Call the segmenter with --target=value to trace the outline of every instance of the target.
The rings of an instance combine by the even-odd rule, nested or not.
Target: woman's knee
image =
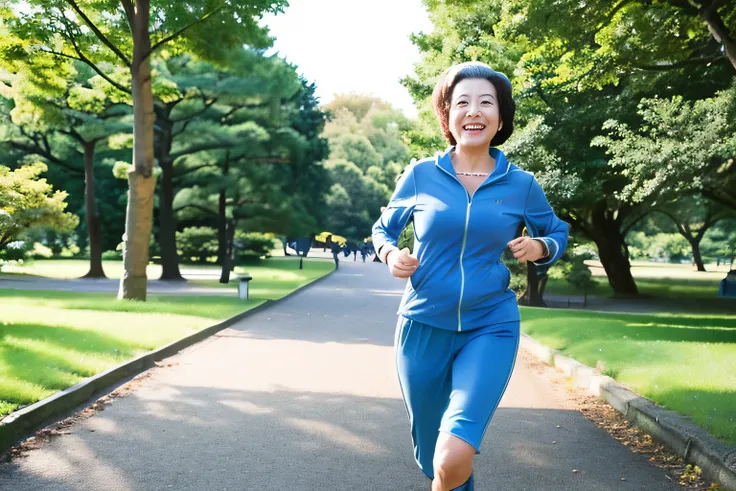
[[[454,482],[458,486],[469,480],[472,470],[473,458],[475,454],[475,448],[464,441],[454,436],[443,433],[441,433],[434,456],[433,465],[435,477],[440,479],[444,482]]]

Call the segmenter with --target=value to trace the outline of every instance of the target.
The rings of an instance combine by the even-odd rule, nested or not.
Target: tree
[[[730,89],[718,92],[712,97],[689,101],[680,96],[665,99],[659,98],[643,99],[637,109],[643,123],[637,127],[614,120],[606,121],[604,128],[607,133],[594,139],[592,144],[605,148],[611,157],[610,164],[621,169],[629,181],[621,193],[621,197],[635,201],[641,201],[649,196],[658,194],[673,195],[699,193],[736,212],[736,167],[733,163],[736,158],[736,82]]]
[[[9,57],[18,58],[44,55],[79,60],[87,64],[114,87],[131,95],[134,115],[134,136],[133,165],[128,173],[129,193],[124,252],[124,271],[120,285],[119,298],[145,300],[146,294],[149,238],[152,226],[153,197],[155,182],[153,171],[154,157],[154,100],[152,86],[151,55],[164,46],[173,53],[189,51],[205,59],[226,62],[227,48],[246,44],[255,48],[267,47],[270,42],[266,29],[257,24],[263,11],[280,12],[284,3],[280,0],[263,0],[244,3],[229,0],[200,2],[170,1],[151,5],[150,0],[109,0],[84,4],[84,10],[76,0],[32,0],[24,2],[29,8],[3,11],[5,26],[24,41],[2,51]],[[109,76],[101,68],[107,62],[123,68],[114,76]],[[21,0],[14,0],[11,5],[19,5]]]
[[[15,77],[9,94],[13,97],[10,120],[4,123],[16,126],[9,129],[5,144],[16,150],[62,167],[84,177],[84,195],[86,227],[90,252],[90,268],[85,278],[105,278],[102,263],[101,221],[96,199],[94,165],[96,148],[118,133],[130,131],[131,125],[120,118],[129,115],[128,106],[110,98],[104,89],[105,81],[84,64],[67,62],[59,64],[53,81],[37,79],[33,73],[36,66],[30,63]],[[75,162],[82,159],[82,168]]]
[[[697,196],[683,196],[674,203],[670,203],[663,206],[658,206],[655,210],[667,216],[675,225],[678,233],[686,239],[692,250],[693,263],[697,270],[702,272],[706,271],[699,246],[707,231],[721,220],[735,216],[713,202],[696,195]]]
[[[327,107],[333,116],[325,126],[323,135],[329,143],[330,155],[324,166],[329,176],[330,188],[325,196],[326,208],[325,228],[333,230],[353,242],[362,242],[364,238],[370,235],[370,228],[380,213],[380,208],[386,204],[396,184],[396,180],[401,171],[408,163],[409,149],[402,135],[402,131],[406,131],[412,126],[402,113],[380,99],[362,95],[351,94],[338,96]]]
[[[324,117],[314,96],[315,87],[304,80],[282,76],[280,82],[295,81],[290,93],[268,85],[268,78],[250,80],[256,89],[244,99],[239,95],[221,99],[191,127],[198,129],[196,138],[188,140],[187,145],[201,147],[194,163],[190,157],[182,158],[180,165],[184,167],[194,166],[192,172],[182,175],[182,188],[175,198],[174,206],[182,221],[202,219],[211,224],[214,218],[218,222],[219,255],[223,264],[221,281],[227,284],[233,263],[236,231],[240,228],[250,232],[271,232],[289,236],[315,232],[319,208],[321,190],[326,182],[323,169],[317,164],[326,154],[326,143],[318,137],[324,123]],[[209,150],[203,150],[208,143],[223,142],[219,145],[211,144]]]
[[[39,177],[48,168],[40,162],[20,167],[12,171],[7,166],[0,166],[0,249],[4,249],[9,243],[16,239],[21,232],[33,228],[47,228],[56,230],[61,232],[74,230],[78,222],[78,218],[72,214],[64,211],[67,206],[65,193],[57,190],[53,192],[52,187]]]
[[[185,175],[205,165],[196,162],[196,154],[207,150],[233,148],[243,144],[229,126],[231,121],[237,118],[239,111],[262,108],[270,109],[274,102],[278,105],[299,90],[299,84],[295,71],[279,58],[263,56],[259,51],[238,48],[232,56],[232,62],[227,69],[185,55],[161,61],[158,65],[158,70],[170,92],[166,100],[156,106],[157,137],[156,144],[156,155],[162,170],[159,206],[160,245],[162,260],[162,279],[174,280],[183,279],[179,272],[175,236],[176,226],[173,205],[177,182]],[[220,244],[224,243],[224,231],[220,230]]]
[[[716,67],[720,70],[728,68],[733,76],[736,65],[736,13],[727,0],[662,0],[658,1],[638,0],[595,0],[583,2],[572,0],[513,0],[505,3],[505,10],[499,32],[502,37],[522,36],[529,40],[534,48],[524,56],[528,59],[558,55],[562,60],[553,75],[561,82],[580,83],[588,87],[602,87],[609,84],[616,84],[634,72],[659,72],[689,68],[697,71],[701,68]]]

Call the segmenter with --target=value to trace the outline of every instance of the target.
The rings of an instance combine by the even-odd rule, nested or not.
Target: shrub
[[[18,240],[7,244],[4,248],[0,249],[0,259],[7,262],[14,261],[23,261],[31,248],[30,244],[22,240]]]
[[[52,258],[54,254],[51,248],[47,247],[39,242],[35,242],[33,245],[33,249],[28,252],[28,256],[35,259],[39,258],[46,259]]]
[[[569,266],[565,271],[565,277],[568,282],[574,286],[584,291],[584,303],[587,307],[587,297],[588,293],[597,287],[598,283],[592,278],[592,274],[589,267],[583,262],[591,258],[590,254],[586,253],[574,255],[570,253]]]
[[[217,233],[214,228],[206,227],[189,227],[181,231],[176,233],[177,251],[182,260],[186,260],[204,263],[212,255],[217,253],[218,248]]]
[[[104,251],[102,254],[102,259],[105,260],[121,260],[122,258],[122,251],[120,250],[107,250],[109,251]]]
[[[273,234],[266,234],[255,232],[247,233],[238,230],[235,235],[234,241],[236,262],[251,262],[256,261],[264,256],[268,257],[274,248]]]

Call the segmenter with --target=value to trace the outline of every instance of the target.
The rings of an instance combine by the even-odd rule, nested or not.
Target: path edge
[[[35,403],[13,412],[0,420],[0,455],[18,443],[33,435],[39,430],[61,419],[66,415],[84,405],[92,402],[124,380],[129,379],[155,366],[156,362],[177,354],[183,350],[251,316],[276,305],[331,276],[337,270],[333,270],[276,300],[267,300],[253,308],[173,342],[167,345],[124,362],[105,371],[95,375]]]

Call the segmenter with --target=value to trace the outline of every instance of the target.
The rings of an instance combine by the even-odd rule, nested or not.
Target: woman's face
[[[470,78],[462,80],[455,85],[451,97],[449,120],[450,131],[454,137],[458,146],[467,147],[490,147],[490,143],[500,128],[501,123],[496,88],[491,82],[485,79]]]

